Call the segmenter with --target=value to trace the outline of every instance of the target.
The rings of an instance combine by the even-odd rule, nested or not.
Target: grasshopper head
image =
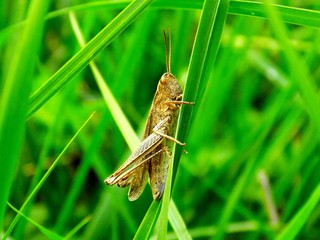
[[[181,100],[182,92],[181,86],[179,84],[176,78],[172,74],[167,72],[168,73],[163,74],[160,80],[159,85],[159,90],[169,98],[172,100]]]

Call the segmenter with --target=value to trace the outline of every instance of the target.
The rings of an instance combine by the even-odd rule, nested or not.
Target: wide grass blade
[[[41,46],[40,41],[42,37],[43,27],[43,18],[51,1],[33,0],[30,4],[28,11],[27,20],[24,31],[23,31],[17,46],[12,54],[12,61],[9,65],[6,78],[2,87],[0,115],[0,154],[1,158],[0,165],[0,175],[3,179],[0,182],[1,195],[0,200],[0,229],[2,229],[4,216],[6,208],[6,202],[8,199],[14,175],[19,162],[19,158],[24,135],[25,123],[25,119],[28,107],[28,98],[31,88],[31,84],[36,62],[39,52]]]
[[[198,29],[192,53],[188,70],[188,75],[184,95],[184,101],[194,101],[196,106],[182,106],[178,124],[176,138],[183,142],[186,140],[190,126],[200,105],[206,87],[210,78],[212,68],[212,64],[214,64],[215,60],[220,44],[224,24],[227,16],[227,12],[229,4],[229,0],[224,0],[220,1],[206,1],[204,8],[207,12],[204,12]],[[180,158],[182,151],[182,147],[175,144],[174,155],[174,159],[173,180],[175,177]]]
[[[214,62],[220,43],[223,27],[226,19],[229,1],[210,1],[205,1],[199,25],[194,44],[188,71],[188,75],[184,93],[184,101],[196,102],[196,106],[183,106],[179,117],[176,138],[183,142],[185,141],[191,121],[193,108],[198,108],[201,102],[205,87],[209,79],[210,73],[210,67]],[[173,170],[170,165],[169,169],[168,176],[159,219],[158,239],[166,239],[169,206],[171,197],[172,184],[174,181],[181,154],[181,146],[175,145],[173,153]]]

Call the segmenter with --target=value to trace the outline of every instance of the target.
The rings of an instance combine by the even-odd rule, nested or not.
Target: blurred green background
[[[186,83],[190,60],[195,41],[206,38],[197,32],[203,6],[203,1],[148,1],[121,13],[129,1],[50,1],[43,3],[37,0],[31,1],[5,0],[0,2],[0,89],[1,93],[0,112],[0,170],[1,176],[0,235],[17,239],[131,239],[139,232],[150,230],[153,238],[157,236],[157,212],[146,214],[152,201],[149,185],[137,202],[128,202],[126,189],[107,186],[102,181],[117,169],[128,156],[142,134],[158,80],[166,70],[163,37],[162,31],[170,29],[172,37],[172,53],[171,70],[183,87]],[[203,70],[205,93],[199,91],[190,127],[185,149],[188,153],[181,156],[172,194],[176,208],[170,207],[167,239],[282,239],[320,239],[319,174],[320,161],[319,152],[320,122],[319,87],[320,1],[277,0],[279,7],[270,9],[255,1],[231,1],[221,38],[213,32],[208,46],[219,49],[216,58],[205,62]],[[81,48],[76,36],[76,30],[88,43],[108,24],[105,35],[79,53]],[[155,226],[140,225],[144,217],[154,215]],[[23,206],[23,216],[18,219],[13,207],[19,209]],[[92,58],[97,66],[86,67]],[[93,116],[82,129],[81,127],[93,112]],[[126,124],[126,117],[137,135]],[[194,61],[205,56],[194,55]],[[73,142],[69,142],[81,128]]]

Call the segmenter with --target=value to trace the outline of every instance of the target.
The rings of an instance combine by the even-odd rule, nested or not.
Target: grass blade
[[[255,171],[258,167],[262,157],[260,157],[259,152],[254,154],[252,153],[258,151],[265,140],[276,119],[280,113],[287,101],[292,95],[292,89],[289,89],[283,92],[279,92],[270,105],[268,110],[266,110],[265,118],[264,118],[258,131],[253,133],[249,138],[254,140],[249,141],[250,145],[249,148],[251,152],[250,155],[252,155],[250,159],[245,162],[245,168],[242,172],[228,197],[227,201],[220,217],[217,232],[213,239],[223,239],[229,223],[241,195],[241,194],[248,183],[248,181],[253,175]],[[247,155],[246,151],[240,151],[241,153]],[[239,156],[242,158],[248,158],[249,156]],[[254,145],[251,143],[254,142]]]
[[[285,22],[303,26],[319,28],[320,24],[320,12],[308,9],[298,8],[280,5],[274,5],[278,10],[281,17]],[[71,11],[78,12],[100,9],[102,8],[106,10],[113,9],[121,9],[127,6],[131,1],[103,2],[98,2],[83,3],[50,12],[46,17],[46,20],[56,18],[67,14]],[[267,14],[265,13],[263,4],[259,2],[249,1],[236,1],[232,0],[228,11],[231,14],[262,18],[266,18]],[[180,0],[178,1],[166,2],[165,7],[171,9],[188,9],[193,10],[202,8],[203,1],[184,1]],[[4,41],[9,36],[20,29],[26,22],[22,22],[3,29],[0,32],[0,46],[2,46]],[[156,1],[149,7],[155,8],[164,7],[164,4],[160,1]]]
[[[59,162],[59,161],[63,155],[67,150],[71,144],[86,125],[90,120],[93,117],[94,113],[89,116],[89,117],[79,129],[76,133],[71,139],[53,163],[48,170],[41,179],[27,198],[23,205],[22,206],[19,211],[21,212],[25,209],[28,204],[36,195],[39,191],[42,186],[50,175]],[[17,215],[11,223],[7,231],[4,236],[5,240],[11,233],[17,222],[19,221],[20,215]]]
[[[129,26],[152,2],[152,0],[148,0],[144,1],[133,1],[115,18],[92,39],[75,55],[62,67],[30,97],[30,107],[28,117],[30,117],[70,81],[78,73],[85,68],[94,57],[113,41],[113,39]]]
[[[288,36],[287,30],[284,24],[280,20],[280,18],[275,8],[271,5],[269,0],[265,0],[266,4],[265,5],[266,10],[270,18],[270,22],[275,34],[279,41],[283,50],[284,56],[286,60],[291,73],[291,78],[293,82],[298,89],[308,109],[311,118],[314,122],[315,126],[317,126],[318,135],[320,140],[320,116],[319,111],[320,101],[317,92],[316,87],[309,73],[305,64],[298,56],[294,51],[291,46]]]
[[[22,212],[17,209],[12,205],[9,203],[8,202],[9,207],[15,211],[19,216],[21,216],[34,225],[49,239],[56,240],[60,240],[65,239],[54,232],[47,229],[23,214]],[[5,238],[6,237],[2,238],[5,239]]]
[[[65,239],[69,239],[71,238],[82,228],[92,219],[90,218],[92,217],[88,216],[86,217],[78,224],[66,235],[64,239],[67,240]]]
[[[297,88],[308,110],[310,117],[317,129],[318,141],[320,138],[320,119],[319,110],[320,101],[317,93],[316,86],[313,81],[304,62],[300,60],[298,56],[292,48],[289,41],[287,28],[280,20],[277,10],[273,8],[270,0],[265,0],[265,8],[270,19],[270,23],[279,42],[281,44],[288,67],[291,73],[291,79],[293,83]],[[305,205],[300,210],[296,216],[291,220],[288,226],[278,238],[279,239],[295,239],[302,227],[307,221],[309,216],[314,208],[320,200],[320,184],[315,189]]]
[[[169,221],[176,234],[178,238],[178,239],[191,240],[192,238],[187,228],[181,215],[174,202],[172,201],[170,201],[169,212]]]
[[[143,219],[134,237],[134,240],[138,240],[149,239],[151,231],[152,230],[155,223],[160,210],[161,204],[161,202],[159,201],[153,201]]]
[[[282,20],[286,22],[299,25],[319,28],[320,24],[320,12],[307,9],[298,8],[287,6],[274,4],[273,6],[279,13]],[[268,18],[268,15],[265,10],[264,4],[260,2],[248,1],[230,1],[230,5],[229,12],[231,14],[238,14],[248,16],[252,16],[264,18]]]
[[[129,122],[115,98],[109,88],[101,73],[98,68],[94,62],[90,62],[89,64],[101,93],[102,94],[106,104],[108,107],[115,121],[127,143],[131,150],[131,152],[135,150],[140,141],[137,135]],[[78,41],[81,47],[84,47],[85,43],[82,33],[74,13],[69,14],[71,24],[76,35]]]
[[[1,158],[0,165],[0,174],[4,180],[0,184],[0,188],[2,192],[0,200],[0,229],[2,229],[3,220],[6,208],[6,202],[9,196],[13,178],[19,161],[19,157],[24,134],[24,126],[28,105],[28,98],[31,87],[32,78],[34,73],[35,65],[39,52],[43,26],[43,19],[50,2],[50,1],[35,0],[30,2],[30,6],[28,11],[27,20],[24,31],[22,33],[21,40],[18,44],[9,67],[7,75],[1,90],[2,90],[0,114],[0,154]]]
[[[186,140],[189,127],[201,102],[203,95],[211,73],[212,66],[219,48],[224,24],[226,19],[229,2],[228,0],[223,0],[218,3],[217,1],[207,1],[208,7],[208,12],[204,13],[197,32],[197,36],[194,45],[188,71],[187,81],[184,93],[184,101],[194,101],[196,102],[194,107],[186,106],[182,106],[177,129],[178,129],[176,138],[183,142]],[[175,145],[174,154],[174,161],[173,178],[174,180],[182,150],[181,146]],[[212,14],[216,11],[216,15]]]
[[[223,28],[226,18],[229,1],[215,1],[209,0],[204,2],[203,9],[195,40],[188,71],[188,75],[184,93],[184,101],[192,101],[196,102],[196,109],[201,104],[201,100],[204,93],[205,87],[209,79],[210,73],[210,67],[212,63],[214,63],[219,46]],[[170,194],[178,166],[182,148],[179,146],[175,145],[173,153],[173,173],[169,172],[161,211],[159,221],[159,239],[166,239],[168,215],[169,206],[171,197]],[[176,139],[184,142],[187,137],[188,131],[193,118],[192,113],[194,109],[194,115],[197,111],[191,106],[183,106],[181,112],[177,129]]]
[[[320,183],[313,192],[309,199],[307,201],[304,206],[302,206],[300,210],[289,223],[281,233],[276,239],[279,240],[287,240],[296,239],[297,236],[299,232],[304,225],[308,220],[308,219],[312,212],[317,206],[320,201]]]

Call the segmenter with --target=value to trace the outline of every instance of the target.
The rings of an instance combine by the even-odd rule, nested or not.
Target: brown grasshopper
[[[133,201],[139,198],[144,189],[149,175],[150,179],[150,184],[154,200],[160,200],[164,191],[168,168],[168,159],[171,154],[169,147],[169,141],[174,142],[180,145],[185,145],[171,136],[175,131],[180,105],[185,104],[194,104],[194,103],[182,101],[182,90],[176,78],[171,73],[170,65],[171,55],[171,41],[169,37],[169,45],[168,47],[165,31],[164,32],[164,39],[166,54],[166,62],[167,72],[163,74],[158,84],[156,92],[151,107],[143,137],[143,140],[139,146],[117,171],[103,181],[110,186],[116,184],[120,187],[125,187],[130,185],[128,196],[129,200]]]

